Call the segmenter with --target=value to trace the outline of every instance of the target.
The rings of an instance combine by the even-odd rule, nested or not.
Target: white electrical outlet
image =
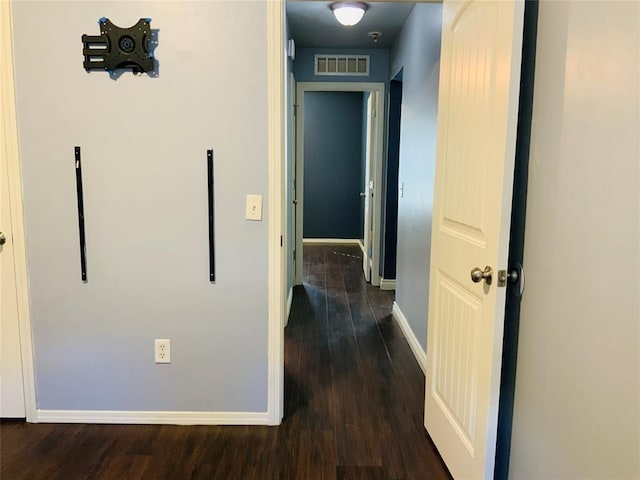
[[[155,359],[155,363],[171,363],[171,350],[170,339],[155,339],[154,344]]]

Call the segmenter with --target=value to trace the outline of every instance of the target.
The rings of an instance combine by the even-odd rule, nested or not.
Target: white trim
[[[380,286],[380,260],[382,205],[382,172],[383,162],[385,95],[385,84],[381,82],[297,82],[297,107],[296,163],[296,196],[297,200],[296,209],[296,249],[298,253],[302,252],[303,242],[303,210],[304,188],[303,176],[304,160],[304,92],[309,91],[368,92],[376,92],[376,146],[373,160],[374,164],[373,228],[371,282],[372,286]],[[302,285],[303,271],[303,262],[297,262],[294,274],[294,285]]]
[[[270,424],[270,416],[268,412],[193,412],[171,411],[111,411],[89,410],[37,410],[38,422],[49,423],[76,423],[99,424],[161,424],[184,425],[266,425]]]
[[[363,256],[366,255],[365,247],[364,246],[364,242],[363,244],[362,240],[358,240],[358,243],[362,252]]]
[[[380,290],[386,290],[388,291],[397,289],[396,288],[396,279],[387,279],[381,278],[380,283],[380,287],[379,285]]]
[[[392,309],[392,314],[402,331],[415,357],[418,364],[426,376],[426,354],[415,335],[408,322],[397,303],[394,301]]]
[[[358,239],[349,239],[327,238],[303,238],[303,244],[338,244],[357,245],[361,245],[361,241]]]
[[[289,317],[291,313],[292,304],[293,298],[293,288],[290,288],[289,291],[287,298],[286,316],[285,321],[285,327],[288,325]]]
[[[8,163],[8,179],[15,266],[15,275],[22,367],[26,420],[30,422],[37,422],[33,347],[29,303],[28,279],[22,198],[21,168],[20,164],[18,134],[16,120],[15,90],[13,65],[12,26],[11,2],[2,1],[0,5],[0,59],[0,121],[2,144],[0,148]]]
[[[268,220],[269,250],[268,269],[268,391],[267,420],[269,425],[279,425],[282,421],[284,410],[284,314],[286,306],[286,289],[284,284],[286,280],[283,239],[284,235],[285,203],[284,186],[285,132],[283,126],[285,122],[285,19],[284,0],[267,1],[267,43],[268,143],[268,179],[269,183]]]

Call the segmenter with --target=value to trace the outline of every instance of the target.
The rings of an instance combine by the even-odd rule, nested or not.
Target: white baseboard
[[[292,304],[293,298],[293,288],[290,288],[288,293],[287,302],[287,306],[285,322],[285,328],[288,324],[289,318],[291,311]]]
[[[364,248],[364,243],[360,240],[358,240],[358,245],[360,246],[363,256],[367,255],[366,254],[365,247]]]
[[[269,420],[268,412],[193,412],[171,411],[110,411],[88,410],[37,410],[37,422],[44,423],[118,424],[159,424],[182,425],[269,425]]]
[[[303,244],[350,244],[357,245],[361,243],[359,239],[348,239],[326,238],[303,238]]]
[[[392,314],[402,331],[415,357],[418,364],[426,376],[426,354],[411,328],[406,318],[395,301],[394,301],[392,309]]]
[[[396,279],[387,279],[381,278],[379,288],[382,290],[396,290]]]

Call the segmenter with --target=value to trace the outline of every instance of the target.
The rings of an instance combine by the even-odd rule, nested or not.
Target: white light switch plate
[[[247,220],[258,221],[262,221],[262,195],[247,195],[246,200],[246,213],[245,217]]]

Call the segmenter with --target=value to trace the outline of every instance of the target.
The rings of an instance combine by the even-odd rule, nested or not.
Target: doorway
[[[436,143],[435,134],[435,128],[436,122],[430,117],[428,123],[417,121],[414,117],[418,107],[423,107],[427,105],[437,104],[437,95],[432,95],[433,92],[427,92],[423,89],[413,88],[417,85],[424,86],[425,81],[432,81],[437,84],[438,74],[438,68],[436,62],[436,68],[431,68],[432,64],[424,64],[425,50],[430,51],[437,42],[429,42],[425,41],[424,43],[408,45],[404,46],[405,59],[409,64],[416,58],[420,57],[424,62],[420,64],[415,64],[408,68],[406,81],[407,89],[407,97],[410,97],[412,109],[407,109],[407,119],[411,118],[411,128],[407,128],[406,132],[413,136],[414,141],[410,143],[406,152],[416,160],[422,160],[422,164],[431,159],[425,159],[424,152],[433,149]],[[420,229],[419,233],[421,237],[430,237],[429,233],[431,229],[431,225],[432,199],[426,198],[424,187],[427,182],[421,180],[415,172],[403,167],[405,171],[401,176],[399,193],[403,203],[418,210],[429,212],[429,221],[422,223],[416,227],[415,223],[410,224],[410,220],[414,219],[415,215],[410,218],[410,216],[406,216],[405,226],[409,227],[405,230],[410,235],[403,235],[404,243],[401,247],[399,244],[398,251],[403,247],[404,252],[426,252],[426,256],[419,258],[415,255],[405,255],[404,271],[411,272],[429,270],[423,267],[429,266],[430,258],[430,248],[424,248],[429,242],[420,242],[419,248],[416,248],[416,230]],[[416,342],[418,348],[424,352],[425,348],[423,341],[426,336],[426,321],[421,325],[417,325],[420,318],[426,317],[425,308],[413,308],[425,306],[417,304],[416,300],[421,300],[427,302],[425,295],[429,280],[428,275],[425,283],[413,283],[420,292],[416,294],[410,294],[408,287],[404,297],[409,299],[407,301],[407,317],[411,319],[415,325],[409,325],[408,329],[415,337],[416,333],[422,346]],[[434,24],[433,18],[428,18],[427,12],[422,8],[416,8],[414,17],[411,25],[416,26],[419,17],[424,13],[424,19]],[[453,181],[453,193],[465,192],[465,189],[460,187],[463,183]],[[433,125],[434,136],[425,142],[425,130]],[[463,289],[469,289],[468,283],[471,281],[467,279],[459,281]],[[462,119],[466,122],[470,122],[470,118],[462,115]],[[433,172],[429,175],[422,175],[428,177],[433,183]],[[464,11],[476,13],[475,7]],[[403,284],[406,287],[413,285],[408,281]],[[462,225],[466,225],[464,217],[459,223]],[[417,148],[424,144],[422,142],[427,143],[426,148]],[[475,121],[474,125],[478,124],[484,125],[484,123]],[[427,29],[415,28],[416,32]],[[397,48],[394,53],[403,48]],[[461,9],[460,16],[464,13]],[[448,176],[453,179],[453,174]],[[452,18],[459,18],[454,15]],[[408,34],[405,38],[410,38]],[[518,68],[515,64],[513,68]],[[464,97],[462,97],[462,102],[464,102]],[[436,302],[431,302],[432,306]],[[403,184],[404,179],[407,183]],[[393,68],[392,71],[398,71]],[[457,214],[460,212],[453,212]],[[451,218],[458,218],[454,216]],[[400,237],[398,241],[400,244]]]
[[[295,278],[294,285],[302,285],[304,256],[297,253],[304,250],[305,228],[308,234],[317,238],[317,232],[305,222],[305,211],[309,216],[310,210],[305,208],[305,97],[307,93],[327,92],[362,93],[367,100],[365,132],[363,146],[364,152],[364,181],[358,198],[353,198],[353,206],[362,201],[362,213],[363,233],[361,239],[353,239],[355,243],[361,243],[363,272],[365,279],[375,286],[380,286],[380,260],[382,195],[381,194],[382,175],[384,119],[383,115],[377,113],[385,111],[383,102],[385,87],[383,83],[313,82],[298,82],[297,86],[296,145],[295,191],[293,201],[296,214],[292,216],[295,223],[295,249],[293,255]],[[314,214],[313,223],[317,223],[318,219]],[[345,241],[338,236],[338,240]],[[319,239],[326,242],[326,238]]]
[[[395,290],[396,285],[398,219],[398,209],[399,197],[404,195],[403,188],[399,183],[402,101],[402,80],[403,68],[390,80],[389,92],[387,152],[385,183],[384,234],[384,240],[382,252],[382,276],[380,288],[387,290]]]

